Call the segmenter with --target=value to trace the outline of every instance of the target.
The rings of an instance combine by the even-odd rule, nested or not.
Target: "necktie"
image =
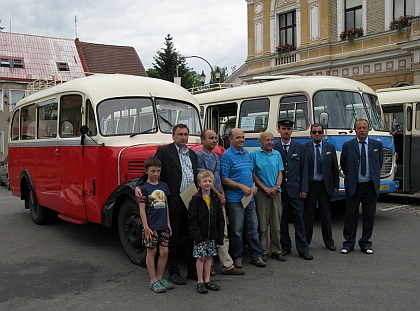
[[[283,147],[286,154],[287,154],[288,150],[287,151],[288,145],[284,144]]]
[[[361,151],[361,172],[360,172],[362,176],[365,176],[366,174],[366,155],[365,146],[366,142],[359,142],[362,144]]]
[[[321,155],[319,150],[320,144],[316,144],[316,160],[317,170],[317,174],[320,175],[322,174],[322,168]]]

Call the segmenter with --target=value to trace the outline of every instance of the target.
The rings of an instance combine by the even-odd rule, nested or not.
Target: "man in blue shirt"
[[[245,224],[247,229],[247,233],[249,240],[249,245],[251,253],[251,263],[259,267],[265,267],[266,263],[262,259],[262,251],[257,229],[258,225],[254,199],[252,197],[247,206],[243,206],[241,201],[244,196],[253,195],[253,178],[252,174],[253,170],[253,162],[247,150],[243,147],[245,139],[243,130],[234,127],[229,134],[230,146],[220,159],[221,165],[221,173],[222,183],[225,187],[225,192],[231,227],[231,254],[236,268],[241,269],[243,257],[243,229]]]
[[[273,149],[274,143],[273,133],[265,132],[260,135],[259,141],[261,145],[260,149],[254,150],[250,152],[254,167],[253,174],[254,180],[258,189],[257,193],[255,197],[258,220],[258,228],[260,240],[263,252],[262,260],[267,261],[270,250],[272,258],[283,262],[288,261],[283,257],[280,242],[280,227],[282,211],[281,194],[281,189],[283,165],[282,159],[280,153]],[[269,246],[268,231],[270,226],[270,244]]]
[[[197,171],[206,170],[210,170],[214,176],[214,184],[211,189],[218,195],[222,206],[223,213],[225,220],[224,236],[223,245],[217,245],[217,252],[222,270],[222,274],[237,275],[241,275],[245,273],[245,269],[239,269],[234,266],[233,261],[229,253],[229,242],[227,228],[225,204],[226,200],[221,181],[220,174],[220,161],[218,156],[212,151],[217,145],[217,135],[212,129],[206,129],[201,134],[202,149],[197,152],[198,161],[197,166]],[[211,275],[215,275],[215,271],[214,273]]]

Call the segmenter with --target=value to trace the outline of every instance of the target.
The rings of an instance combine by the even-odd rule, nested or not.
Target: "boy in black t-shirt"
[[[163,278],[163,276],[168,256],[168,250],[169,238],[172,233],[169,218],[169,214],[167,202],[167,198],[170,194],[168,186],[165,182],[159,181],[162,164],[159,158],[151,157],[145,161],[145,168],[148,179],[140,188],[142,193],[145,197],[145,201],[139,204],[141,218],[143,225],[143,242],[147,249],[146,263],[150,278],[149,288],[155,292],[160,293],[173,288],[175,286]],[[156,270],[155,263],[155,256],[159,244],[159,257]]]

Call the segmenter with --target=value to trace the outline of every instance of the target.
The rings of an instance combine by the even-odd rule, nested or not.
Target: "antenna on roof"
[[[77,15],[75,15],[74,18],[75,30],[76,38],[78,38],[77,33]]]

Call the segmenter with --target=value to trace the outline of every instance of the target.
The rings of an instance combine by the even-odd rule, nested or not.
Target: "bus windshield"
[[[172,127],[177,124],[181,123],[187,125],[190,131],[190,135],[200,135],[201,129],[198,110],[194,107],[186,103],[173,100],[163,99],[156,99],[156,109],[153,108],[153,100],[150,98],[142,98],[137,97],[133,98],[117,98],[105,100],[98,105],[98,116],[100,127],[100,131],[103,136],[125,135],[129,135],[145,133],[155,133],[159,130],[164,133],[172,133]]]
[[[360,119],[365,119],[369,120],[373,129],[379,131],[387,131],[382,111],[376,96],[368,94],[363,94],[363,101],[361,94],[357,92],[329,90],[327,91],[320,91],[315,94],[313,98],[314,113],[315,121],[317,122],[319,118],[319,114],[324,111],[329,113],[329,119],[328,128],[335,129],[352,129],[354,125],[355,120]]]

